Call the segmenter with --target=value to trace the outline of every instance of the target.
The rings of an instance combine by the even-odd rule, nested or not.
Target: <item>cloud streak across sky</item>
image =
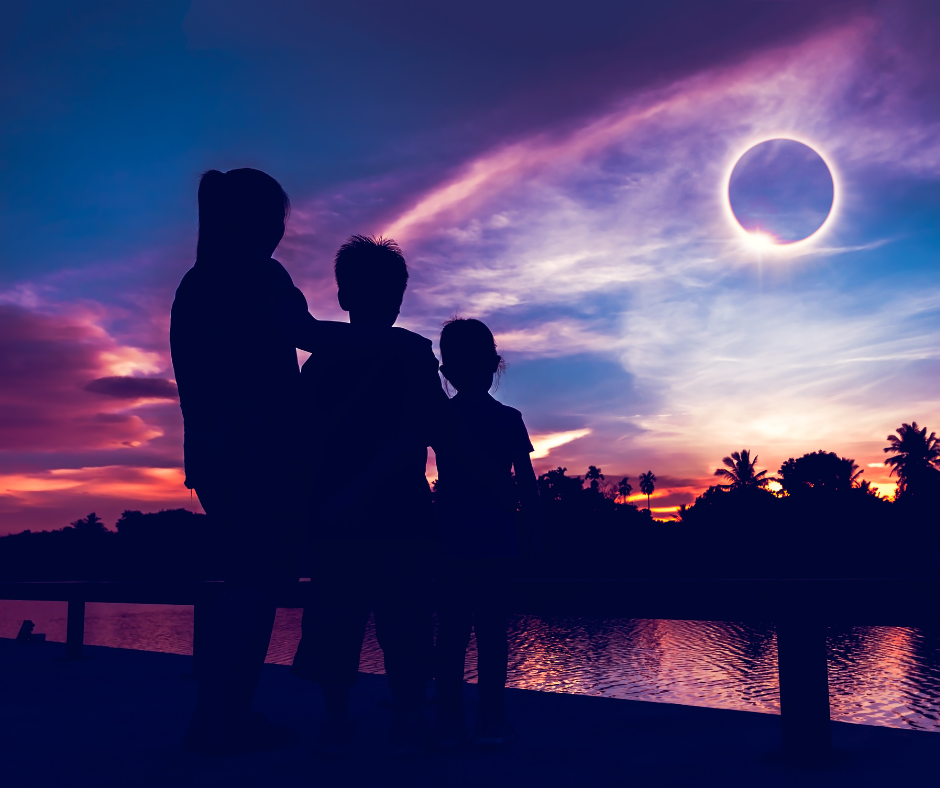
[[[653,506],[662,511],[694,499],[727,452],[748,447],[773,471],[785,458],[820,448],[851,456],[864,466],[881,461],[885,435],[906,420],[940,428],[938,395],[940,111],[931,49],[939,26],[928,5],[832,3],[827,14],[804,3],[725,3],[706,14],[694,4],[638,19],[603,3],[585,4],[585,30],[565,31],[565,16],[548,5],[537,34],[569,45],[554,60],[528,39],[517,44],[536,66],[512,55],[512,25],[527,22],[526,4],[510,5],[503,30],[441,35],[455,23],[405,3],[395,19],[379,3],[355,43],[348,37],[354,11],[234,2],[225,14],[212,2],[195,2],[152,16],[129,10],[77,24],[74,42],[32,11],[14,25],[23,52],[48,38],[74,74],[58,102],[103,106],[100,121],[82,120],[78,157],[56,172],[42,168],[21,135],[30,128],[58,162],[65,144],[51,129],[80,121],[17,93],[18,130],[3,132],[6,159],[4,269],[0,299],[3,430],[0,434],[0,531],[61,525],[93,509],[113,520],[122,508],[191,505],[181,481],[181,429],[167,344],[169,302],[194,248],[195,177],[203,168],[259,165],[283,181],[294,201],[291,226],[278,254],[305,292],[315,316],[340,318],[330,277],[329,255],[350,232],[387,233],[402,242],[414,273],[401,322],[433,338],[454,312],[487,320],[509,365],[497,396],[521,409],[540,446],[537,468],[602,466],[609,482],[653,468],[660,480]],[[840,200],[824,234],[793,254],[762,254],[743,243],[726,207],[726,181],[736,158],[756,140],[790,136],[817,147],[834,169]],[[103,147],[114,124],[102,85],[82,78],[97,69],[118,95],[129,72],[142,96],[119,119],[140,142],[139,151]],[[44,211],[28,182],[28,166],[58,197]],[[76,208],[69,190],[87,193],[103,203],[98,215]],[[8,74],[24,73],[36,53],[7,58]],[[885,468],[867,467],[865,476],[889,489]],[[355,46],[356,65],[345,59],[343,47]]]
[[[426,278],[421,301],[430,316],[446,303],[494,322],[500,347],[525,358],[589,355],[616,360],[635,382],[601,412],[571,411],[564,415],[596,435],[585,447],[598,460],[626,470],[632,452],[659,458],[665,452],[689,455],[680,472],[703,475],[716,464],[718,447],[757,446],[775,462],[819,444],[876,455],[885,434],[915,411],[936,414],[936,286],[926,292],[867,278],[872,269],[899,252],[897,243],[864,230],[867,191],[874,180],[936,179],[940,162],[940,125],[916,121],[917,102],[896,79],[912,67],[900,57],[889,72],[870,68],[881,42],[876,22],[862,19],[795,45],[760,54],[736,66],[699,74],[651,94],[639,96],[561,139],[536,136],[480,157],[391,222],[384,232],[403,241]],[[844,200],[819,244],[797,257],[759,255],[741,244],[725,208],[727,174],[737,157],[755,141],[778,135],[815,143],[834,164]],[[634,404],[637,390],[644,392],[646,408]],[[525,412],[543,404],[522,401]],[[862,281],[847,282],[853,269]],[[860,94],[882,100],[857,101]]]

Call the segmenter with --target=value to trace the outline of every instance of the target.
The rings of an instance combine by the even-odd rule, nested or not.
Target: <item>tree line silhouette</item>
[[[701,556],[729,572],[731,565],[749,564],[756,574],[775,576],[895,576],[936,571],[938,558],[937,505],[940,500],[940,443],[935,435],[914,423],[902,425],[888,440],[886,465],[899,482],[892,500],[880,495],[862,475],[863,471],[854,460],[821,450],[784,461],[775,478],[758,469],[748,450],[732,453],[714,473],[722,482],[709,487],[689,506],[680,506],[676,531],[697,546]]]
[[[218,579],[221,575],[216,536],[213,532],[210,518],[184,509],[175,509],[149,513],[125,510],[116,524],[116,530],[109,530],[95,512],[61,529],[39,532],[26,531],[0,538],[0,577],[9,580],[155,580]]]
[[[784,461],[775,477],[757,467],[758,457],[746,449],[730,453],[715,472],[716,481],[690,504],[680,506],[675,520],[653,520],[650,505],[657,477],[650,470],[639,476],[638,490],[648,498],[645,510],[628,500],[633,490],[628,477],[607,484],[601,467],[590,465],[583,476],[569,476],[564,466],[539,475],[543,555],[539,561],[519,568],[523,575],[546,577],[691,576],[805,576],[900,576],[936,572],[938,565],[937,505],[940,500],[940,440],[915,422],[902,425],[888,440],[886,464],[899,482],[892,500],[877,493],[854,460],[821,449]],[[182,509],[153,512],[125,511],[111,531],[94,512],[60,530],[34,533],[29,531],[0,538],[0,576],[10,580],[136,579],[140,580],[217,579],[220,575],[216,535],[208,517]]]

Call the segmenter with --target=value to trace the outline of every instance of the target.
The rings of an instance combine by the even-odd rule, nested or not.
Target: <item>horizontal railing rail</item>
[[[519,614],[772,623],[776,626],[783,744],[785,752],[797,761],[818,761],[828,757],[831,747],[826,642],[828,625],[933,626],[940,624],[940,606],[933,600],[938,580],[932,578],[888,579],[713,579],[517,580],[514,587],[514,610]],[[86,602],[195,605],[194,655],[197,659],[201,613],[223,589],[223,583],[210,581],[93,582],[0,582],[0,599],[68,602],[66,659],[82,658]],[[280,591],[278,607],[303,607],[308,584],[301,581]]]

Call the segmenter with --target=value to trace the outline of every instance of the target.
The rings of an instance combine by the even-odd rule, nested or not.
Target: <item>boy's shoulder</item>
[[[348,322],[330,321],[318,321],[329,331],[328,340],[355,345],[368,345],[383,346],[419,353],[425,352],[433,354],[432,341],[416,333],[397,326],[386,329],[361,328]]]
[[[377,332],[371,329],[362,329],[347,322],[319,321],[321,336],[321,346],[318,353],[314,353],[304,364],[303,368],[315,368],[320,362],[320,356],[354,358],[361,362],[365,359],[395,358],[412,360],[421,365],[434,363],[436,370],[437,360],[434,355],[431,340],[402,328],[394,327]]]
[[[405,351],[418,355],[433,355],[433,344],[431,340],[421,335],[398,326],[392,327],[390,337],[393,345]]]

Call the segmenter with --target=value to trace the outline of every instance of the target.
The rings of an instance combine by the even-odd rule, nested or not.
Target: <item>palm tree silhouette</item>
[[[730,484],[718,485],[722,488],[734,490],[750,488],[763,488],[772,480],[766,477],[768,470],[756,472],[756,463],[758,458],[755,454],[754,460],[750,459],[749,450],[745,449],[740,452],[734,452],[729,456],[723,458],[722,462],[728,468],[720,468],[715,471],[715,476],[730,480]]]
[[[628,477],[622,478],[618,484],[618,492],[623,503],[627,502],[626,500],[632,491],[632,486],[629,484]]]
[[[852,458],[840,457],[839,481],[838,485],[840,490],[856,488],[862,485],[860,478],[864,472]]]
[[[107,530],[102,520],[93,512],[86,517],[78,519],[70,524],[78,533],[87,534],[96,534],[105,532]]]
[[[585,480],[590,482],[590,488],[595,491],[597,491],[599,487],[599,480],[603,480],[605,478],[601,471],[601,469],[591,464],[585,476]]]
[[[916,420],[910,424],[904,424],[896,430],[897,434],[887,436],[890,446],[883,449],[884,453],[892,453],[896,456],[887,458],[885,464],[891,467],[890,475],[898,475],[898,492],[904,492],[908,490],[912,482],[916,484],[924,479],[932,470],[936,471],[940,465],[940,442],[932,431],[927,438],[926,428],[919,429]]]
[[[639,475],[639,483],[640,491],[648,496],[648,512],[650,509],[650,495],[654,492],[656,477],[651,470],[647,472]]]

